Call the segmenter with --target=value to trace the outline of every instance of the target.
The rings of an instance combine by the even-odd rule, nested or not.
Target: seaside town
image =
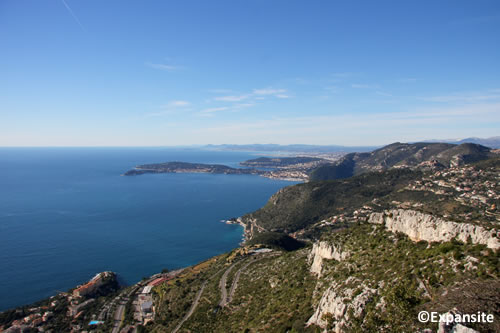
[[[108,329],[113,332],[133,332],[137,324],[145,325],[154,319],[154,310],[152,294],[152,289],[176,277],[183,270],[177,270],[172,272],[156,274],[133,285],[124,289],[119,289],[115,273],[107,271],[99,273],[86,283],[79,286],[69,292],[62,292],[52,297],[45,304],[38,306],[15,311],[14,315],[23,317],[12,321],[9,327],[0,327],[0,332],[8,333],[35,332],[59,332],[67,321],[71,324],[66,328],[73,332],[87,332],[104,331]],[[135,321],[129,324],[124,324],[127,311]]]
[[[180,281],[192,279],[209,266],[218,262],[218,258],[213,258],[197,265],[183,269],[155,274],[131,286],[121,289],[114,288],[116,281],[116,274],[108,271],[100,273],[86,283],[79,286],[67,293],[63,292],[51,297],[48,302],[42,305],[15,311],[12,315],[20,316],[22,311],[23,318],[12,320],[9,327],[0,327],[0,332],[7,333],[46,332],[59,332],[64,331],[86,333],[96,332],[130,333],[142,332],[145,325],[154,321],[156,316],[155,299],[162,288],[167,288],[178,285]],[[221,307],[226,306],[231,300],[237,288],[239,275],[251,262],[275,255],[272,249],[256,246],[239,248],[221,262],[224,272],[220,279]],[[247,264],[237,271],[230,288],[226,288],[226,279],[235,265],[242,262]],[[195,301],[174,331],[178,330],[181,326],[191,315],[197,306]]]

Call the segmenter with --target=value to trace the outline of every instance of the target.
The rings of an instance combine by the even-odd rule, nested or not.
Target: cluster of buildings
[[[341,155],[336,156],[329,156],[323,160],[318,161],[314,161],[303,163],[299,163],[280,167],[274,170],[266,172],[262,176],[273,179],[287,180],[292,181],[307,181],[309,178],[309,173],[316,168],[320,166],[325,164],[330,163],[338,159]]]
[[[155,277],[146,284],[141,290],[138,295],[136,300],[133,303],[135,307],[134,318],[138,323],[146,324],[154,319],[154,309],[152,293],[153,288],[160,285],[173,278],[173,276],[166,275],[160,275]]]
[[[285,170],[280,169],[276,170],[267,172],[261,175],[265,177],[272,179],[276,179],[294,181],[306,181],[310,178],[309,177],[307,173],[303,171],[291,169],[292,170]]]
[[[90,294],[96,291],[100,286],[104,284],[104,282],[107,277],[111,277],[113,273],[111,272],[105,271],[107,272],[103,272],[99,273],[95,276],[89,281],[85,284],[79,286],[73,291],[73,295],[77,297],[82,297]]]
[[[441,195],[449,196],[461,204],[480,209],[475,209],[476,212],[483,215],[481,217],[491,221],[500,221],[500,214],[497,207],[500,200],[500,193],[499,189],[500,179],[498,172],[495,168],[483,169],[477,169],[470,166],[468,167],[457,167],[435,172],[426,177],[415,181],[410,184],[407,189],[415,191],[429,191]],[[461,213],[458,217],[467,220],[471,219],[471,213]]]
[[[432,192],[438,195],[444,195],[456,201],[461,204],[472,208],[460,213],[454,214],[454,219],[464,221],[473,221],[477,219],[483,222],[488,221],[496,223],[500,221],[500,211],[497,209],[500,204],[500,175],[495,167],[490,168],[480,169],[473,166],[462,166],[449,168],[444,170],[441,168],[435,168],[433,161],[427,162],[429,169],[435,170],[434,171],[419,179],[413,181],[404,189],[412,191]],[[369,215],[374,211],[370,205],[366,205],[361,208],[351,212],[347,212],[330,217],[315,224],[314,227],[319,228],[330,226],[341,223],[349,223],[366,221]],[[417,201],[406,202],[392,201],[391,204],[395,207],[403,209],[412,209],[419,210],[424,204]],[[299,239],[305,230],[300,230],[291,235],[291,236]],[[373,208],[381,204],[380,199],[376,198],[372,200]],[[443,217],[451,217],[444,213]]]
[[[25,328],[30,327],[32,328],[37,327],[46,322],[53,316],[53,313],[49,311],[42,312],[36,312],[29,315],[21,319],[13,321],[11,327],[3,332],[5,333],[12,332],[21,331]]]
[[[363,222],[367,221],[369,214],[373,212],[373,208],[365,205],[361,208],[353,211],[349,213],[344,213],[337,215],[332,216],[317,223],[314,227],[322,227],[336,224],[341,223],[348,223]]]
[[[114,278],[114,273],[110,272],[103,272],[96,275],[86,283],[79,286],[70,293],[61,292],[57,295],[51,297],[47,303],[41,306],[28,309],[16,310],[24,315],[24,318],[15,320],[11,322],[9,328],[4,328],[0,326],[0,332],[5,332],[14,333],[27,331],[28,329],[42,331],[46,330],[46,326],[51,324],[52,320],[67,321],[71,322],[70,326],[73,331],[78,331],[82,328],[79,323],[85,315],[85,308],[90,304],[97,300],[93,298],[86,297],[91,296],[101,287],[110,281],[110,278]],[[102,323],[102,321],[94,321],[93,326]]]
[[[53,300],[47,305],[32,308],[28,309],[27,314],[24,318],[15,320],[11,323],[9,327],[4,330],[0,326],[0,332],[9,333],[14,333],[26,331],[31,328],[35,328],[40,327],[54,316],[54,312],[50,310],[58,305],[58,300]]]

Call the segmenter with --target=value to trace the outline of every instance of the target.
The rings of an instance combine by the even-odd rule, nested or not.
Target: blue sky
[[[284,1],[262,0],[202,1],[2,0],[0,7],[0,146],[161,146],[197,144],[248,143],[374,145],[420,140],[500,136],[500,1]]]

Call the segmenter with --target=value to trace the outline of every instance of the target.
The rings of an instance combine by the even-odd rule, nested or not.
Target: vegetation
[[[417,143],[411,144],[395,143],[368,153],[352,153],[345,156],[335,164],[329,164],[321,166],[311,172],[310,180],[328,180],[346,178],[368,172],[384,170],[394,167],[418,167],[421,163],[434,161],[434,165],[442,168],[462,164],[467,164],[494,157],[489,148],[476,144],[466,143],[458,145],[443,143]]]
[[[371,203],[374,198],[382,198],[405,187],[415,177],[421,176],[421,172],[404,169],[397,169],[382,173],[374,172],[343,180],[320,182],[310,182],[285,188],[273,196],[264,207],[243,217],[244,221],[256,219],[259,226],[269,231],[276,231],[290,233],[304,228],[317,222],[332,216],[349,212]]]
[[[498,281],[499,254],[480,245],[465,244],[457,241],[429,244],[425,242],[414,243],[404,235],[387,232],[381,227],[368,224],[361,224],[334,234],[324,235],[323,240],[335,244],[341,243],[343,251],[350,252],[349,258],[340,262],[333,260],[325,264],[320,283],[328,285],[336,282],[339,286],[338,291],[362,285],[361,289],[374,288],[376,292],[367,306],[360,320],[349,322],[348,326],[352,332],[367,331],[377,331],[377,328],[384,327],[390,332],[412,332],[429,326],[421,326],[416,319],[418,311],[423,309],[434,311],[432,300],[439,296],[447,300],[448,306],[444,313],[455,307],[461,309],[468,303],[467,299],[450,299],[442,295],[445,290],[456,287],[465,292],[470,281]],[[486,304],[479,301],[474,307],[468,307],[468,314],[483,310]],[[344,282],[349,280],[359,282],[349,285]],[[384,312],[379,308],[384,303]]]
[[[249,241],[248,241],[247,245],[257,245],[257,244],[272,248],[288,251],[296,250],[305,246],[305,244],[293,238],[288,235],[283,233],[273,232],[266,232],[264,233],[260,233],[256,235]]]
[[[354,171],[355,163],[354,159],[355,154],[348,154],[341,159],[338,163],[334,164],[326,164],[315,169],[314,169],[310,175],[310,179],[314,181],[329,180],[348,178],[354,176]]]
[[[165,163],[161,163],[140,165],[135,168],[124,173],[124,175],[129,176],[138,175],[146,173],[164,173],[187,172],[198,172],[222,174],[257,174],[257,170],[232,168],[228,166],[216,164],[203,164],[199,163],[177,162],[167,162]]]

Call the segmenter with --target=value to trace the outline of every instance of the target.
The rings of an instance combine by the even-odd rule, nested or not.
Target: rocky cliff
[[[497,230],[488,230],[483,227],[472,224],[447,221],[441,218],[411,210],[397,209],[389,210],[382,213],[372,213],[369,218],[369,223],[382,224],[390,231],[395,232],[400,232],[405,234],[414,241],[441,242],[449,241],[455,238],[463,242],[471,241],[474,244],[482,244],[494,250],[500,249],[500,243]]]
[[[307,322],[307,325],[316,325],[322,328],[327,328],[329,321],[326,319],[331,316],[332,328],[335,332],[342,332],[345,325],[352,317],[357,318],[361,316],[367,303],[371,301],[373,296],[376,292],[376,289],[369,288],[352,278],[348,278],[343,284],[333,283],[322,296],[314,313]],[[346,288],[345,285],[358,285],[354,288]],[[356,294],[356,290],[361,290]]]
[[[345,251],[342,251],[341,247],[331,244],[327,242],[316,242],[313,246],[308,258],[311,263],[310,271],[321,277],[321,272],[323,260],[325,259],[329,260],[334,259],[338,261],[344,260],[348,257],[349,253]]]

